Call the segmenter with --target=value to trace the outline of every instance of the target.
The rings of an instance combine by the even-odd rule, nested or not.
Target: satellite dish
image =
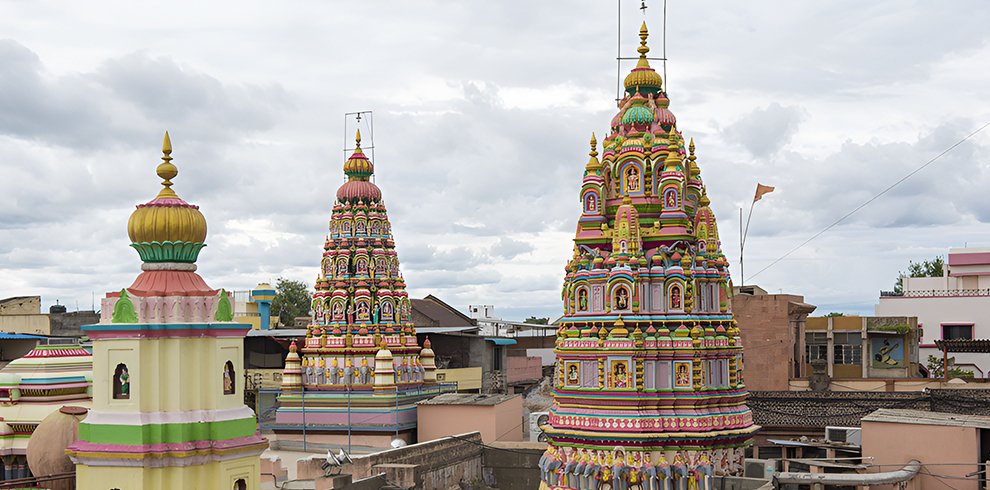
[[[395,438],[397,439],[393,439],[390,443],[390,446],[395,449],[399,448],[404,447],[407,445],[406,441],[402,440],[403,439]]]
[[[327,455],[323,463],[321,463],[321,467],[324,471],[326,476],[331,476],[335,475],[339,473],[343,464],[328,448]]]
[[[341,463],[341,467],[344,464],[352,464],[353,462],[352,458],[341,448],[338,453],[335,457]]]
[[[549,420],[549,419],[548,415],[544,414],[545,415],[540,415],[537,420],[537,425],[540,426],[547,425]]]

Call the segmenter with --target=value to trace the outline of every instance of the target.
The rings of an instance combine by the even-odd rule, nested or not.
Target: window
[[[834,346],[834,353],[833,358],[834,364],[853,365],[861,364],[862,360],[862,332],[836,332],[833,334]]]
[[[245,479],[239,479],[235,481],[233,488],[235,490],[247,490],[247,484]]]
[[[957,340],[964,339],[969,340],[973,339],[973,324],[942,324],[942,340]]]
[[[809,363],[815,360],[823,360],[827,361],[827,343],[828,341],[826,332],[806,332],[806,358]]]
[[[599,388],[599,370],[597,361],[582,361],[581,366],[581,386],[588,388]]]

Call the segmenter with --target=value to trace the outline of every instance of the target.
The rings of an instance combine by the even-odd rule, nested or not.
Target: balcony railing
[[[990,288],[982,289],[941,289],[919,290],[909,290],[900,292],[894,291],[880,291],[880,297],[971,297],[990,296]]]

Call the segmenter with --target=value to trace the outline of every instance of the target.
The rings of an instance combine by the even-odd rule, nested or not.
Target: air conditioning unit
[[[852,445],[857,446],[861,446],[861,428],[855,427],[826,427],[826,432],[825,437],[828,442]]]
[[[746,459],[745,462],[744,476],[748,478],[770,479],[777,471],[777,459]]]
[[[546,442],[547,438],[544,432],[539,427],[549,424],[549,412],[530,412],[529,427],[530,442]]]

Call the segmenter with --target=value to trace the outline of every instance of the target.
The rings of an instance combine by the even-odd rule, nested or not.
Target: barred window
[[[806,345],[806,357],[808,362],[816,360],[827,360],[827,344],[815,344],[813,345]]]
[[[834,364],[855,365],[861,364],[862,350],[862,345],[842,345],[836,344],[834,347]]]

